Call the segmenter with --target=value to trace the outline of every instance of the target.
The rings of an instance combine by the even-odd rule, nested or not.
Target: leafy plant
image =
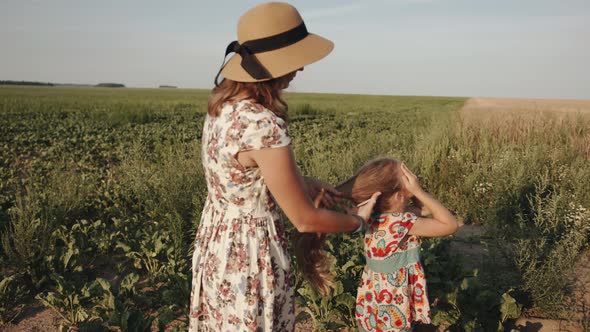
[[[103,294],[105,282],[96,281],[90,284],[84,285],[81,290],[77,290],[71,285],[67,284],[65,280],[59,276],[55,275],[51,277],[55,282],[56,286],[54,292],[48,292],[37,295],[36,298],[45,306],[50,308],[60,316],[66,325],[72,327],[83,322],[99,319],[98,315],[94,314],[88,309],[85,306],[97,300],[98,296]]]
[[[327,296],[322,296],[307,283],[297,289],[298,294],[297,301],[303,312],[309,315],[313,321],[316,331],[328,331],[339,330],[343,328],[355,326],[354,316],[355,300],[354,296],[345,292],[341,281],[335,282],[331,293]]]
[[[29,294],[29,292],[22,281],[23,276],[22,272],[6,277],[0,280],[0,324],[10,323],[15,318],[16,318],[25,306],[24,300]]]
[[[1,236],[2,248],[9,262],[12,266],[16,267],[18,271],[24,271],[34,287],[40,287],[46,280],[43,261],[46,254],[50,249],[50,241],[51,227],[47,222],[39,217],[40,207],[41,202],[32,189],[28,195],[18,195],[16,201],[16,206],[12,207],[8,212],[11,219],[8,229]]]

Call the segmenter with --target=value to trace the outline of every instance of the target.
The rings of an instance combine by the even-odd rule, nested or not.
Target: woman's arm
[[[432,218],[426,218],[418,217],[408,234],[429,237],[437,237],[449,235],[455,233],[458,229],[458,224],[454,216],[443,205],[430,195],[423,190],[419,184],[417,177],[403,164],[401,165],[402,175],[402,181],[406,189],[416,197],[432,214]]]
[[[353,216],[335,212],[325,209],[318,209],[313,207],[311,198],[306,195],[304,181],[295,162],[293,152],[290,146],[246,151],[239,153],[239,159],[250,158],[257,164],[271,193],[283,211],[299,232],[317,232],[324,233],[347,232],[353,231],[360,226],[359,221]],[[375,203],[371,202],[358,210],[357,214],[367,221]]]

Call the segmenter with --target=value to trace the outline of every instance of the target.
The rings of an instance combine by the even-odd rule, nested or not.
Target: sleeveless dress
[[[355,314],[359,331],[406,331],[411,330],[413,322],[430,323],[430,309],[426,291],[426,282],[423,268],[420,262],[420,241],[418,237],[408,234],[417,217],[412,213],[405,212],[376,215],[369,220],[364,240],[366,263],[357,294]]]
[[[282,147],[290,144],[286,122],[261,105],[245,100],[233,104],[227,103],[223,105],[220,115],[216,117],[206,116],[202,136],[202,161],[208,192],[201,219],[196,235],[192,263],[192,283],[189,320],[189,331],[294,331],[294,281],[290,268],[290,259],[284,229],[279,217],[278,208],[268,190],[260,171],[257,167],[244,168],[236,159],[236,154],[241,151],[257,149]]]

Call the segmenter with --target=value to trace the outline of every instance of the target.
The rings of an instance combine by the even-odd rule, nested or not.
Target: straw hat
[[[308,32],[298,10],[289,4],[278,2],[271,2],[254,7],[241,16],[238,23],[238,40],[229,44],[226,50],[226,56],[230,53],[235,53],[230,59],[220,70],[215,80],[216,84],[220,72],[225,78],[240,82],[258,82],[280,77],[319,60],[323,58],[331,52],[334,46],[332,42],[320,36]]]

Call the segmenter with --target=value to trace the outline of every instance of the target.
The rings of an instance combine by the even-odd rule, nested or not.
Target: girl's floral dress
[[[283,226],[279,218],[277,207],[257,167],[244,168],[236,159],[237,152],[255,149],[283,147],[290,144],[286,122],[259,104],[244,100],[233,104],[226,103],[217,117],[206,116],[202,139],[202,161],[208,189],[208,194],[196,235],[192,265],[192,282],[189,331],[294,331],[293,277],[290,268],[290,261]]]
[[[365,255],[367,263],[363,272],[361,283],[358,290],[356,304],[356,320],[361,331],[403,331],[410,330],[413,322],[430,323],[430,310],[426,290],[426,282],[423,268],[420,262],[420,241],[418,237],[408,234],[417,217],[412,212],[382,214],[374,217],[369,221],[364,240]]]

